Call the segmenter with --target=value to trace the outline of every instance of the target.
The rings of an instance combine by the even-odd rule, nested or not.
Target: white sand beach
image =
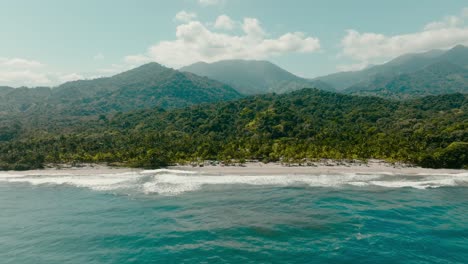
[[[185,165],[181,166],[172,166],[168,168],[173,169],[191,171],[207,174],[222,175],[290,175],[325,174],[358,173],[364,173],[368,174],[375,173],[403,174],[408,175],[431,174],[453,174],[468,173],[468,170],[456,169],[434,169],[424,168],[402,164],[393,164],[378,160],[369,160],[367,163],[359,162],[323,161],[301,166],[295,165],[290,166],[278,163],[273,163],[249,162],[244,164],[227,166],[223,165],[213,165],[205,164],[202,166]]]
[[[455,174],[468,173],[468,170],[458,169],[436,169],[424,168],[402,164],[393,164],[378,160],[370,160],[366,162],[349,162],[325,160],[320,162],[307,163],[309,165],[288,165],[277,163],[248,162],[243,164],[227,165],[217,164],[213,165],[206,161],[203,165],[179,165],[166,167],[168,169],[194,172],[198,174],[215,175],[284,175],[314,175],[355,173],[370,174],[399,174],[410,175],[433,174]],[[8,171],[0,172],[2,176],[29,175],[65,175],[69,174],[74,175],[112,174],[125,173],[139,173],[145,171],[145,169],[108,166],[104,164],[81,164],[80,166],[74,167],[67,165],[56,167],[51,166],[45,169],[24,171]]]

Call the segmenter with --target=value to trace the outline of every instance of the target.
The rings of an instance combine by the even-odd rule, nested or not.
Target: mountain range
[[[165,67],[155,62],[109,77],[90,80],[80,80],[65,83],[56,87],[16,88],[0,86],[0,114],[17,113],[51,113],[74,116],[82,116],[130,111],[156,107],[165,109],[185,107],[192,105],[237,99],[245,96],[272,93],[284,93],[305,88],[317,88],[323,90],[356,95],[376,96],[394,99],[405,99],[430,95],[454,93],[468,93],[468,48],[460,45],[448,50],[435,50],[423,53],[403,55],[384,64],[370,67],[360,71],[338,73],[310,80],[299,77],[267,61],[241,60],[229,60],[210,63],[199,62],[177,70]]]
[[[391,76],[379,75],[375,77],[369,82],[356,84],[344,90],[344,93],[360,95],[380,96],[388,98],[401,99],[431,95],[447,94],[460,92],[461,93],[468,93],[468,70],[458,65],[445,61],[439,61],[422,68],[414,72],[399,74],[395,76]]]
[[[333,87],[319,80],[309,80],[295,75],[287,71],[268,61],[244,60],[226,60],[212,63],[199,62],[179,69],[185,72],[190,72],[198,75],[207,77],[227,84],[233,87],[242,94],[249,95],[271,93],[283,93],[306,88],[317,88],[323,90],[332,91],[336,90]]]
[[[468,48],[462,45],[458,45],[451,49],[445,51],[441,50],[434,50],[422,53],[414,54],[407,54],[396,58],[384,64],[370,67],[360,71],[337,73],[313,79],[330,85],[340,92],[362,95],[371,95],[402,99],[410,97],[458,92],[468,93]]]
[[[91,80],[82,80],[65,83],[57,87],[19,88],[0,87],[0,112],[30,112],[53,111],[73,115],[87,115],[140,109],[156,107],[165,108],[177,108],[196,104],[236,99],[242,97],[240,93],[228,85],[210,79],[164,67],[156,63],[150,63],[108,78],[102,78]]]

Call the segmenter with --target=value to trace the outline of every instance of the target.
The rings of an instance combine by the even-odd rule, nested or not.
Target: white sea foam
[[[443,176],[434,177],[432,176],[423,178],[422,180],[417,181],[413,180],[385,181],[379,180],[381,181],[370,181],[369,184],[377,186],[385,187],[390,188],[397,188],[410,187],[419,189],[436,188],[441,187],[460,186],[464,186],[468,185],[468,176],[463,176],[457,175],[456,177],[447,175]]]
[[[154,170],[146,170],[139,172],[142,174],[155,174],[162,173],[179,174],[196,174],[196,172],[192,171],[179,170],[169,169],[158,169]]]
[[[272,176],[264,175],[224,175],[220,176],[208,175],[191,171],[162,169],[156,170],[99,174],[85,174],[79,171],[63,173],[50,173],[46,171],[29,173],[0,173],[0,182],[13,183],[28,183],[34,185],[67,185],[92,189],[97,191],[126,190],[148,194],[174,195],[186,192],[198,190],[207,185],[242,185],[265,186],[299,186],[322,187],[339,187],[344,186],[367,187],[373,186],[382,188],[399,188],[408,187],[420,189],[433,188],[448,186],[468,186],[468,173],[452,174],[407,176],[402,175],[378,174],[356,174],[352,173],[319,175],[276,175]]]

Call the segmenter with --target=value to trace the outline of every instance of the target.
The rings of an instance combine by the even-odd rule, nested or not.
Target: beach
[[[241,176],[252,175],[303,175],[338,174],[356,173],[363,174],[403,174],[409,176],[413,175],[434,174],[457,174],[468,173],[468,170],[462,169],[440,169],[424,168],[407,164],[394,164],[379,160],[370,160],[366,162],[357,161],[353,162],[326,160],[318,162],[310,162],[306,165],[292,164],[291,165],[276,163],[248,162],[241,164],[224,165],[216,162],[206,162],[194,165],[174,165],[161,169],[178,170],[192,172],[199,174],[214,175],[237,175]],[[21,175],[25,174],[32,175],[41,175],[46,174],[51,175],[78,174],[82,175],[126,173],[139,173],[146,170],[141,168],[133,168],[109,166],[105,164],[86,164],[75,166],[65,164],[55,165],[49,165],[44,169],[21,171],[0,171],[0,175]]]
[[[325,161],[308,163],[312,165],[287,165],[279,163],[248,162],[244,164],[230,165],[211,165],[206,163],[201,166],[184,165],[180,166],[169,166],[170,169],[184,170],[215,175],[227,175],[231,174],[242,175],[301,175],[334,174],[359,173],[370,174],[375,173],[379,174],[383,173],[394,174],[417,175],[424,174],[458,174],[468,172],[468,170],[458,169],[437,169],[423,168],[406,164],[394,164],[378,160],[370,160],[367,162],[350,162],[326,160]]]

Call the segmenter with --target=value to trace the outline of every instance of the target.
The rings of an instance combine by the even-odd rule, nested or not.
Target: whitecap
[[[139,173],[144,174],[155,174],[164,173],[181,174],[195,174],[198,172],[190,171],[181,170],[169,169],[157,169],[153,170],[144,170]]]
[[[449,186],[468,186],[468,173],[437,175],[425,175],[409,176],[385,173],[371,174],[355,173],[308,175],[223,175],[217,176],[204,174],[200,172],[164,169],[152,170],[93,174],[89,172],[77,171],[60,173],[56,171],[52,172],[42,171],[43,172],[4,173],[0,174],[0,182],[15,183],[28,183],[32,185],[67,185],[101,191],[119,190],[123,192],[131,191],[146,194],[176,195],[182,193],[199,190],[204,186],[213,185],[240,185],[263,186],[276,186],[280,187],[289,186],[332,187],[353,186],[359,188],[365,188],[369,186],[375,186],[385,188],[402,188],[409,187],[419,189],[435,188]]]

